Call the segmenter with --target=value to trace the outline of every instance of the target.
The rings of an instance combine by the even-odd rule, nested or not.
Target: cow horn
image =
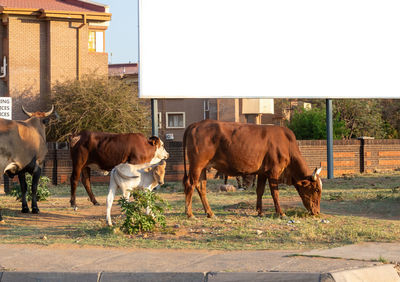
[[[54,110],[54,105],[52,105],[52,107],[50,111],[44,113],[45,118],[46,117],[52,114]]]
[[[32,117],[33,113],[29,112],[25,109],[23,105],[21,105],[22,109],[22,110],[27,116]]]
[[[315,168],[315,169],[312,175],[312,178],[315,182],[317,179],[317,177],[315,176],[319,175],[322,169],[322,167],[318,167],[320,168]]]

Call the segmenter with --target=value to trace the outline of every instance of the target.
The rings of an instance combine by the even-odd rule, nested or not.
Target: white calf
[[[111,217],[111,209],[115,194],[116,188],[120,188],[125,199],[129,199],[130,192],[134,189],[145,189],[152,191],[155,187],[164,183],[166,162],[163,160],[156,164],[148,164],[150,163],[134,165],[127,163],[120,164],[113,168],[110,173],[110,178],[109,191],[106,203],[107,209],[107,213],[106,218],[108,225],[112,226]]]

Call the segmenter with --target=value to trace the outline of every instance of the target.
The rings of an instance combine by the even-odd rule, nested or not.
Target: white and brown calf
[[[163,160],[156,164],[150,164],[150,163],[134,165],[127,163],[120,164],[111,170],[110,177],[109,191],[106,202],[107,210],[106,220],[108,225],[112,226],[111,215],[111,209],[115,194],[117,188],[121,189],[124,198],[129,199],[130,192],[135,189],[145,189],[152,191],[155,187],[164,183],[166,162]],[[149,208],[146,213],[150,213]]]

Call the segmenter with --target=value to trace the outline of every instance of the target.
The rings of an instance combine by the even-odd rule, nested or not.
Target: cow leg
[[[256,187],[257,198],[256,209],[258,213],[258,216],[262,216],[263,214],[262,201],[262,197],[264,193],[265,189],[266,179],[267,179],[265,175],[261,174],[259,174],[257,180],[257,189]]]
[[[22,172],[18,174],[18,177],[21,189],[22,197],[21,202],[22,200],[22,208],[21,212],[24,213],[29,213],[29,210],[28,205],[26,200],[27,186],[25,175],[25,172]]]
[[[38,214],[40,210],[39,209],[37,203],[37,188],[41,174],[41,169],[39,166],[35,166],[35,167],[32,174],[32,188],[31,186],[32,198],[31,205],[32,213],[37,214]]]
[[[195,218],[192,211],[192,198],[194,190],[194,185],[190,183],[188,182],[190,181],[186,181],[184,184],[185,202],[185,212],[188,218]]]
[[[90,168],[88,167],[86,167],[82,169],[82,175],[81,180],[86,190],[91,202],[94,204],[92,205],[99,205],[93,193],[91,188],[90,175]]]
[[[71,174],[70,180],[71,188],[71,193],[70,204],[73,208],[77,209],[76,202],[76,191],[80,175],[81,175],[81,167],[75,164],[73,164],[73,170]]]
[[[109,190],[106,202],[106,220],[108,225],[111,226],[112,226],[111,215],[111,210],[116,191],[117,185],[114,179],[114,175],[115,174],[111,173],[110,178]]]
[[[240,176],[236,176],[236,180],[238,187],[238,189],[242,188],[242,184],[241,181]]]
[[[279,195],[278,182],[278,178],[275,178],[269,177],[268,182],[269,180],[269,185],[271,193],[273,199],[276,212],[276,214],[282,217],[286,215],[282,212],[279,202]]]
[[[207,215],[208,218],[210,218],[214,216],[214,214],[211,209],[208,202],[206,195],[206,185],[207,181],[206,176],[206,169],[203,169],[200,176],[201,183],[200,184],[202,185],[197,185],[196,188],[201,199],[204,210]],[[229,176],[225,176],[225,180],[227,180],[227,177]]]

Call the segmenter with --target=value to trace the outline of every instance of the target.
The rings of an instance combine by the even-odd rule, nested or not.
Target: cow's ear
[[[158,145],[159,141],[159,138],[155,136],[151,136],[153,137],[150,137],[148,141],[150,145],[154,146]]]

